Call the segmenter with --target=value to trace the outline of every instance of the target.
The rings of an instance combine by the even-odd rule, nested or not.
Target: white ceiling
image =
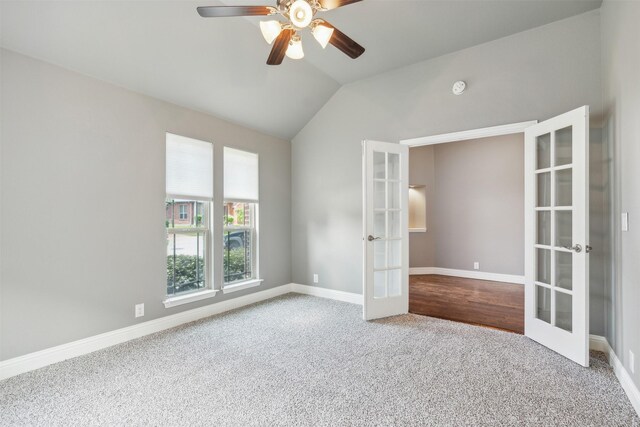
[[[308,33],[302,36],[306,57],[299,61],[285,60],[282,66],[271,67],[264,64],[271,48],[263,40],[258,27],[259,18],[202,18],[194,11],[197,5],[274,5],[276,0],[128,1],[3,1],[1,5],[1,46],[161,99],[208,113],[284,139],[290,139],[303,127],[342,84],[493,40],[597,8],[602,0],[369,0],[323,13],[323,17],[365,47],[367,51],[358,60],[352,60],[331,46],[323,51]]]

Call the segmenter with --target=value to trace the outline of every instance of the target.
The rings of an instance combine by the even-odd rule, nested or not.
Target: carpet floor
[[[593,353],[590,368],[583,368],[520,335],[411,314],[372,322],[362,321],[360,306],[307,296],[291,294],[99,351],[0,382],[0,425],[90,426],[105,425],[330,426],[375,425],[486,426],[640,426],[640,421],[602,353]]]

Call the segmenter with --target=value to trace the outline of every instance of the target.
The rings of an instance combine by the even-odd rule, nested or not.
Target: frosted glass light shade
[[[334,29],[323,25],[319,24],[313,28],[312,32],[314,37],[322,47],[322,48],[326,48],[334,32]]]
[[[301,40],[299,39],[291,41],[288,47],[286,52],[286,56],[292,59],[302,59],[304,56]]]
[[[289,12],[289,16],[292,24],[299,28],[305,28],[310,24],[313,17],[313,11],[311,7],[307,1],[303,0],[296,0],[290,7]]]
[[[258,202],[259,197],[259,180],[258,156],[257,154],[231,148],[224,146],[224,200],[231,201]]]
[[[278,37],[282,30],[281,23],[275,20],[269,21],[260,21],[260,27],[261,31],[264,38],[268,44],[272,44],[274,40]]]
[[[207,142],[167,133],[166,138],[166,191],[167,195],[190,197],[209,200],[213,200],[213,145]]]

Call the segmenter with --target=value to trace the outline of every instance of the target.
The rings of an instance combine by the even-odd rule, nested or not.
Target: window
[[[166,201],[167,267],[167,295],[171,297],[190,292],[211,288],[211,220],[210,215],[213,198],[213,144],[167,133],[166,148]]]
[[[258,155],[256,154],[224,147],[224,183],[223,256],[224,286],[258,278],[258,226]]]

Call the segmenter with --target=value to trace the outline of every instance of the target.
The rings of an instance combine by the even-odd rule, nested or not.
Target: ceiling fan
[[[293,59],[300,59],[304,57],[301,39],[299,32],[305,28],[309,28],[314,37],[323,48],[331,44],[353,59],[357,58],[364,53],[365,49],[325,20],[318,18],[314,18],[317,12],[322,12],[361,1],[363,0],[276,0],[276,6],[209,6],[196,8],[201,17],[267,16],[278,14],[285,18],[286,22],[274,20],[260,22],[261,31],[267,43],[274,45],[267,60],[267,65],[278,65],[282,63],[285,55]]]

